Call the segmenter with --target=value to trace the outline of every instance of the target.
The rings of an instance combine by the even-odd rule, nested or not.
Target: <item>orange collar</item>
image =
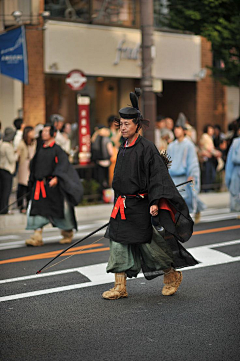
[[[139,136],[139,134],[128,146],[128,147],[133,146],[136,142]],[[126,141],[124,146],[125,148],[126,146]]]
[[[44,149],[45,148],[49,147],[53,147],[55,143],[55,140],[54,140],[48,145],[43,144]]]

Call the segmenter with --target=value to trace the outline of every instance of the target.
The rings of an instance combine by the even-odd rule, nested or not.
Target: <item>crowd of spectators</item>
[[[227,132],[223,132],[219,124],[205,124],[202,134],[197,134],[196,130],[183,113],[179,113],[178,119],[174,120],[169,117],[159,115],[155,123],[155,144],[160,152],[168,150],[169,144],[175,140],[174,129],[174,125],[178,122],[184,122],[185,126],[185,136],[195,145],[201,172],[201,191],[206,192],[218,190],[224,185],[224,178],[227,159],[230,148],[234,139],[239,137],[240,118],[229,123]],[[7,127],[2,131],[0,121],[0,213],[4,214],[8,213],[9,198],[11,193],[14,177],[16,177],[17,183],[17,204],[20,212],[25,213],[29,201],[28,188],[29,165],[36,151],[41,144],[41,134],[44,124],[38,124],[34,127],[25,126],[24,122],[22,118],[18,118],[14,120],[12,127]],[[99,183],[101,194],[106,190],[111,189],[113,174],[119,147],[122,141],[120,132],[116,129],[114,121],[115,116],[111,115],[108,119],[108,126],[99,125],[95,129],[91,139],[92,162],[96,164],[93,173],[93,178]],[[65,118],[58,114],[51,115],[51,122],[57,130],[57,134],[55,140],[68,155],[71,163],[78,163],[78,142],[77,125],[65,122]]]
[[[201,191],[206,192],[218,190],[224,185],[224,177],[225,165],[227,160],[227,156],[233,140],[239,136],[238,130],[240,126],[240,118],[237,119],[229,123],[227,132],[225,134],[219,124],[209,124],[205,125],[201,134],[197,134],[196,130],[183,113],[179,113],[178,118],[175,123],[181,120],[186,123],[185,136],[195,144],[201,171]],[[155,125],[155,144],[160,152],[163,151],[167,151],[169,145],[174,139],[174,122],[170,117],[158,116]]]

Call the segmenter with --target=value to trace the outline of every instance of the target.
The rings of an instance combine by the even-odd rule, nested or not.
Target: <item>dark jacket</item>
[[[116,218],[110,218],[109,233],[109,238],[116,242],[127,244],[137,244],[150,242],[152,238],[152,227],[150,211],[150,206],[157,203],[162,198],[166,199],[175,211],[175,222],[173,222],[170,216],[170,212],[163,211],[159,211],[160,220],[165,230],[182,242],[186,241],[191,237],[193,230],[193,221],[189,214],[188,207],[174,184],[170,176],[166,165],[154,144],[143,137],[139,137],[133,146],[124,148],[124,145],[120,147],[115,168],[113,181],[112,185],[115,192],[116,199],[120,196],[126,196],[125,202],[126,208],[124,208],[126,219],[121,219],[121,215],[118,211]],[[133,195],[144,194],[147,193],[147,197],[130,197]]]
[[[64,199],[68,202],[74,217],[73,207],[77,205],[81,201],[83,193],[83,188],[79,177],[76,171],[69,162],[66,154],[59,146],[54,143],[51,147],[40,147],[33,158],[31,163],[29,183],[32,189],[32,203],[30,215],[40,215],[46,217],[51,220],[52,216],[60,219],[64,218]],[[50,180],[56,176],[58,179],[58,184],[54,187],[50,187],[49,184]],[[36,189],[39,185],[39,182],[43,183],[44,189],[40,189],[39,196],[36,195]],[[74,216],[75,224],[76,226],[76,221]]]

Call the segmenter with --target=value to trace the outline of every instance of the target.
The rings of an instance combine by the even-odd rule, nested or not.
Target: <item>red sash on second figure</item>
[[[44,182],[42,179],[41,181],[37,180],[36,185],[34,196],[34,200],[39,200],[40,194],[40,190],[42,193],[42,197],[45,198],[46,198],[46,193],[44,183]]]

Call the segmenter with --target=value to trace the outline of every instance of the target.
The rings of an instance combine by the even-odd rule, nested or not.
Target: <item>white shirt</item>
[[[17,152],[16,154],[14,151],[13,145],[9,142],[4,142],[3,140],[0,144],[0,169],[2,169],[7,171],[12,174],[15,172],[17,156]]]
[[[17,130],[16,134],[13,140],[13,146],[15,151],[16,151],[21,140],[22,140],[23,132],[22,130]]]
[[[58,144],[68,155],[70,152],[71,146],[70,141],[71,140],[67,139],[58,129],[55,139],[56,144]]]

